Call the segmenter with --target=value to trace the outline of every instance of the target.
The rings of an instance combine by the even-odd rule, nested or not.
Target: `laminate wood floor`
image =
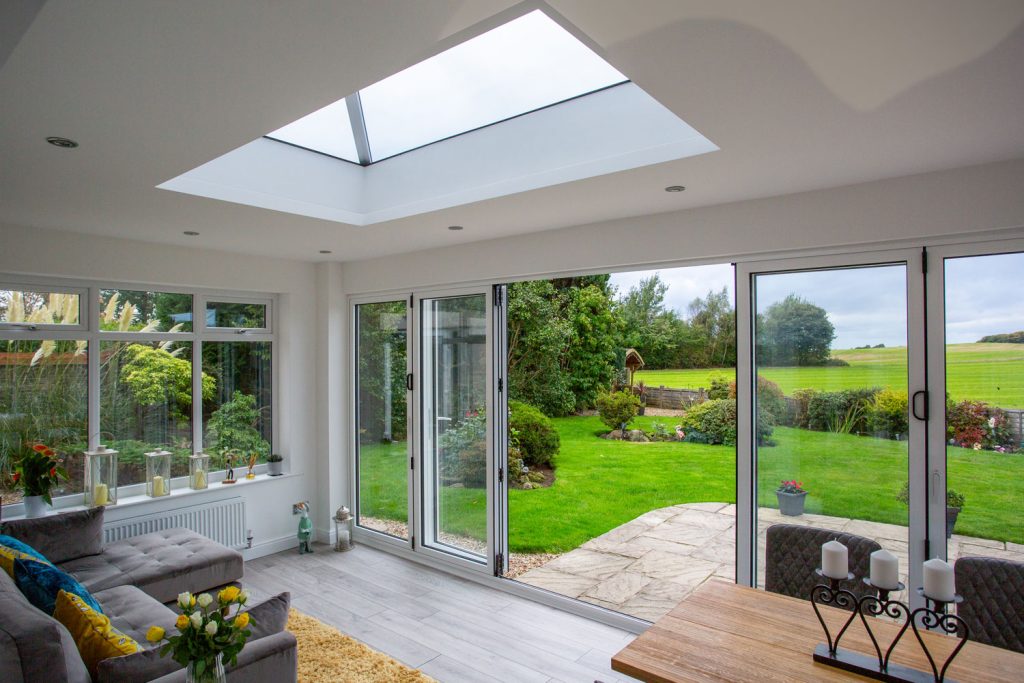
[[[314,554],[301,556],[294,550],[246,562],[243,583],[257,600],[286,590],[291,592],[293,606],[412,667],[418,668],[443,683],[578,683],[633,681],[610,669],[610,658],[635,637],[630,633],[457,577],[366,546],[357,546],[348,553],[336,553],[327,545],[316,545]]]

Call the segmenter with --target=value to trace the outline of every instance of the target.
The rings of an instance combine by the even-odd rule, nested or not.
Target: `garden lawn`
[[[549,488],[509,491],[509,539],[511,552],[565,552],[651,510],[684,502],[734,502],[735,455],[732,447],[670,442],[640,444],[599,439],[604,428],[597,417],[569,417],[554,420],[562,439],[555,484]],[[807,512],[905,525],[908,510],[894,498],[907,476],[906,443],[780,427],[774,434],[777,446],[759,448],[760,506],[776,507],[774,488],[780,479],[800,479],[810,492],[807,501]],[[1024,524],[1019,483],[1024,476],[1024,456],[949,448],[949,486],[966,494],[966,503],[956,527],[958,534],[1024,543]],[[361,503],[365,514],[405,521],[406,476],[408,463],[403,444],[364,446],[362,450]],[[442,489],[445,530],[482,538],[485,525],[485,496],[482,489]],[[642,417],[635,424],[647,430],[659,418]]]
[[[979,400],[1004,408],[1024,408],[1024,344],[973,343],[947,345],[948,373],[948,392],[954,400]],[[788,397],[796,390],[803,388],[831,391],[854,388],[885,387],[906,390],[906,347],[891,347],[880,349],[834,350],[832,355],[849,363],[849,367],[766,367],[758,369],[760,374],[779,385]],[[652,386],[695,389],[710,387],[711,378],[724,377],[731,381],[735,375],[734,368],[701,368],[695,369],[645,370],[636,373],[636,379]]]

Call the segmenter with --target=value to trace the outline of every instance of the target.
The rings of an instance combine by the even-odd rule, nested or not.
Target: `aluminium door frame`
[[[925,260],[921,248],[898,249],[797,257],[774,260],[738,262],[736,266],[737,364],[737,497],[736,582],[754,587],[757,582],[757,466],[754,421],[756,413],[754,363],[753,326],[756,304],[754,286],[754,276],[818,270],[846,269],[901,264],[906,268],[908,398],[928,389],[926,370],[926,320],[924,264]],[[922,563],[926,556],[928,534],[926,490],[928,420],[916,420],[912,404],[909,408],[908,473],[912,494],[908,516],[908,579],[911,586],[922,585]],[[909,591],[912,607],[922,606],[924,601],[913,591]]]

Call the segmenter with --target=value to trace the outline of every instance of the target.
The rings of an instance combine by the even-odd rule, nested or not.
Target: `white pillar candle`
[[[93,495],[93,504],[97,506],[104,506],[108,504],[109,500],[108,486],[103,483],[99,483],[94,486]]]
[[[822,545],[822,570],[825,576],[834,579],[848,579],[848,550],[844,545],[836,540],[832,540]]]
[[[898,558],[886,549],[881,549],[870,554],[870,579],[873,586],[885,590],[897,590],[899,583],[899,567]]]
[[[923,563],[924,592],[925,596],[933,600],[941,602],[953,602],[955,597],[955,579],[953,566],[938,558],[933,558]]]
[[[165,483],[163,477],[156,474],[152,479],[152,496],[154,497],[163,496],[165,493]]]

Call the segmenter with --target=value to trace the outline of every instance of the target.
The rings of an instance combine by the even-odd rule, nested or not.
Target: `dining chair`
[[[957,591],[965,599],[957,607],[957,614],[968,624],[971,640],[1010,650],[1024,653],[1024,563],[992,557],[963,557],[954,562],[954,568]]]
[[[766,533],[766,559],[765,590],[808,600],[814,586],[828,581],[814,573],[821,563],[821,546],[828,541],[837,540],[848,548],[849,570],[857,577],[854,581],[844,581],[841,586],[859,597],[877,592],[863,584],[862,578],[868,575],[871,553],[882,548],[874,539],[833,530],[790,524],[777,524],[769,527]]]

